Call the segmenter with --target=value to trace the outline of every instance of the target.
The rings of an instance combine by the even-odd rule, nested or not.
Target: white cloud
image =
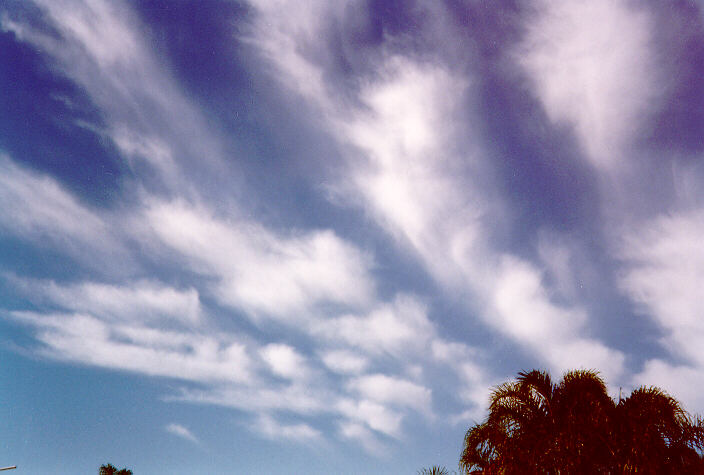
[[[185,193],[190,190],[175,157],[190,158],[197,156],[202,174],[208,167],[221,173],[222,150],[216,137],[194,105],[188,100],[150,46],[147,38],[143,36],[139,18],[123,2],[91,1],[44,1],[36,2],[43,14],[43,18],[58,34],[47,35],[30,25],[4,19],[1,24],[4,30],[14,32],[20,40],[30,43],[55,61],[52,65],[78,84],[101,110],[105,119],[105,130],[93,124],[77,124],[110,138],[129,161],[140,160],[154,168],[161,183]]]
[[[539,233],[539,240],[537,249],[540,260],[556,291],[566,298],[575,298],[578,294],[578,285],[577,272],[574,270],[579,267],[579,263],[574,260],[572,249],[566,239],[558,234],[543,230]]]
[[[424,350],[426,342],[434,335],[435,330],[433,325],[427,317],[425,306],[416,299],[407,295],[398,295],[393,302],[381,305],[366,315],[361,316],[351,315],[327,319],[316,323],[312,332],[332,342],[342,343],[361,349],[370,354],[387,354],[397,355],[407,352],[420,351]]]
[[[382,374],[373,374],[354,378],[347,385],[348,389],[358,393],[363,398],[381,403],[409,407],[413,408],[423,413],[430,415],[432,411],[431,406],[432,390],[412,382],[398,378],[389,376]]]
[[[15,164],[6,156],[1,156],[0,161],[0,199],[3,204],[3,212],[0,216],[3,227],[16,233],[30,237],[36,235],[51,239],[57,231],[63,235],[83,240],[86,244],[90,240],[102,237],[106,234],[105,225],[99,216],[86,208],[51,178],[37,174],[21,168]]]
[[[664,330],[663,343],[673,354],[700,368],[704,367],[704,351],[701,342],[704,337],[704,321],[701,317],[701,284],[704,280],[704,252],[700,238],[704,232],[704,210],[690,210],[667,216],[662,216],[637,226],[626,235],[619,250],[619,256],[624,262],[620,283],[621,287],[634,303],[639,312],[648,316]]]
[[[327,368],[336,373],[345,374],[358,374],[364,371],[369,366],[369,360],[365,357],[355,352],[343,350],[333,350],[323,353],[321,357],[323,362]]]
[[[683,404],[688,411],[700,414],[704,413],[704,396],[700,390],[704,383],[704,369],[700,366],[693,366],[672,364],[658,359],[647,361],[642,371],[633,378],[634,386],[657,386],[665,390]]]
[[[481,169],[475,145],[468,139],[461,156],[452,150],[450,138],[459,136],[458,105],[467,97],[468,85],[466,80],[438,64],[420,64],[406,58],[390,57],[381,67],[381,79],[366,86],[360,93],[360,100],[366,107],[359,112],[341,113],[334,131],[342,142],[348,142],[362,153],[349,156],[352,171],[351,183],[340,183],[340,190],[361,196],[365,205],[384,228],[418,253],[427,267],[446,283],[462,279],[480,281],[487,270],[480,257],[484,246],[484,222],[486,213],[493,210],[473,182],[481,180]],[[472,135],[471,124],[465,123],[468,132]]]
[[[361,202],[386,230],[416,251],[435,275],[447,283],[470,279],[479,284],[491,265],[482,259],[484,232],[482,220],[491,212],[491,220],[500,220],[501,211],[486,199],[493,194],[489,186],[479,187],[474,185],[487,179],[485,166],[478,158],[478,148],[469,140],[463,141],[462,153],[450,144],[450,139],[474,134],[473,126],[458,120],[465,111],[469,80],[439,62],[422,62],[398,55],[381,54],[375,79],[363,81],[357,99],[361,107],[350,108],[350,101],[340,101],[324,79],[324,66],[321,59],[307,53],[306,44],[309,38],[324,34],[323,19],[333,18],[345,9],[345,4],[336,3],[337,10],[322,2],[311,2],[301,9],[298,2],[254,2],[260,13],[254,29],[255,43],[279,70],[282,84],[295,83],[294,90],[303,95],[315,109],[321,112],[324,123],[341,144],[353,147],[348,156],[350,174],[342,181],[331,187],[334,193],[356,203]],[[473,182],[465,175],[474,173]]]
[[[201,320],[202,314],[198,292],[194,289],[178,290],[154,281],[133,281],[120,286],[93,282],[85,282],[67,285],[60,285],[52,281],[38,281],[9,277],[8,280],[24,292],[28,298],[42,302],[46,301],[72,312],[90,314],[105,320],[113,320],[139,323],[146,322],[164,322],[170,320],[190,325],[198,324]]]
[[[223,303],[252,313],[270,315],[287,320],[295,320],[304,317],[318,303],[333,303],[356,306],[369,304],[374,294],[373,280],[369,273],[371,263],[369,257],[337,236],[332,231],[314,231],[286,236],[276,234],[253,221],[218,219],[204,207],[190,206],[182,202],[152,204],[145,215],[146,223],[157,238],[182,255],[193,269],[216,276],[220,279],[214,291],[217,298]]]
[[[431,391],[423,385],[425,366],[432,356],[427,347],[438,333],[423,303],[411,295],[400,295],[388,303],[379,302],[375,290],[372,257],[328,230],[280,231],[266,227],[226,198],[214,205],[198,194],[198,185],[186,172],[190,163],[222,159],[219,141],[143,39],[138,17],[120,2],[40,2],[44,19],[58,34],[44,37],[38,30],[3,19],[2,25],[55,60],[53,66],[88,94],[106,122],[105,129],[89,123],[76,124],[112,140],[133,167],[139,160],[151,164],[169,199],[152,196],[149,184],[134,183],[133,209],[121,208],[121,216],[109,211],[92,212],[52,180],[23,170],[8,160],[0,163],[1,226],[9,232],[70,247],[76,255],[92,249],[117,253],[107,264],[129,255],[148,259],[150,266],[182,267],[191,286],[172,288],[152,278],[117,282],[114,278],[68,284],[45,281],[23,281],[28,291],[36,291],[38,304],[62,308],[35,312],[14,312],[11,316],[33,328],[44,356],[64,361],[179,380],[186,385],[178,398],[191,402],[223,405],[262,415],[255,430],[268,437],[301,440],[319,439],[320,432],[307,424],[284,424],[274,416],[283,411],[301,416],[324,414],[343,419],[341,434],[370,447],[380,434],[400,438],[404,418],[416,411],[430,413]],[[443,232],[452,236],[452,252],[462,252],[462,243],[473,243],[477,208],[445,174],[449,161],[435,166],[441,145],[438,130],[450,132],[455,100],[447,96],[448,90],[460,92],[466,84],[445,68],[394,58],[382,74],[384,81],[367,85],[361,99],[370,114],[353,113],[331,117],[334,126],[357,151],[370,152],[374,160],[361,159],[353,174],[353,185],[364,188],[378,218],[403,241],[426,253],[422,256],[438,272],[456,256],[445,258]],[[337,6],[261,3],[264,20],[279,22],[263,45],[313,98],[324,83],[321,72],[300,57],[299,39],[318,37],[319,13]],[[281,343],[260,346],[245,336],[228,334],[202,317],[209,298],[254,317],[271,316],[290,324],[311,341],[310,354],[320,354],[324,366],[336,374],[312,379],[308,360],[282,337]],[[190,439],[187,428],[171,423],[169,432]],[[394,373],[395,364],[415,378],[413,383]],[[457,228],[446,213],[466,219]],[[335,103],[326,100],[325,110],[332,113]],[[372,366],[375,374],[359,377]]]
[[[463,403],[469,404],[470,408],[463,411],[461,415],[455,415],[450,418],[451,423],[455,424],[468,418],[476,420],[480,420],[485,414],[488,404],[491,388],[497,385],[500,381],[491,378],[486,364],[482,364],[482,360],[480,352],[464,343],[452,342],[438,338],[432,342],[431,349],[433,359],[446,365],[453,370],[457,379],[456,391]]]
[[[268,365],[273,373],[284,378],[297,380],[298,379],[305,379],[308,375],[310,371],[303,357],[293,347],[283,344],[270,344],[260,349],[260,354],[262,358]]]
[[[623,371],[624,357],[620,352],[610,349],[598,341],[582,337],[586,325],[587,314],[576,306],[562,307],[552,302],[541,281],[541,275],[532,265],[513,257],[506,256],[501,263],[500,274],[495,286],[491,310],[492,319],[490,323],[496,328],[520,342],[528,346],[548,361],[554,370],[561,372],[576,368],[601,369],[609,378],[618,379]]]
[[[56,23],[61,26],[64,34],[75,39],[79,43],[84,45],[89,56],[95,59],[101,69],[106,69],[110,66],[132,62],[136,58],[144,57],[144,51],[140,46],[135,32],[126,27],[125,22],[127,16],[125,11],[115,4],[100,2],[88,2],[78,5],[74,2],[56,1],[39,1],[52,16]]]
[[[569,365],[605,368],[616,379],[623,371],[624,355],[585,335],[589,330],[588,314],[569,299],[560,305],[542,278],[542,270],[530,262],[508,254],[495,245],[493,235],[505,228],[510,214],[492,183],[492,165],[481,149],[482,138],[471,120],[472,84],[465,72],[444,64],[437,58],[433,61],[382,53],[377,59],[377,75],[362,82],[355,102],[337,100],[325,83],[298,91],[323,113],[332,135],[342,144],[351,148],[346,157],[350,172],[335,186],[336,193],[354,203],[361,203],[377,223],[418,256],[433,277],[449,291],[464,298],[472,312],[492,328],[514,339],[558,371]],[[553,54],[549,40],[543,44],[539,27],[528,32],[523,63],[537,81],[548,82],[548,91],[539,91],[555,120],[578,121],[578,133],[583,133],[592,153],[619,144],[629,127],[641,113],[641,103],[651,92],[646,81],[636,93],[618,61],[627,61],[625,69],[650,73],[650,63],[642,47],[647,44],[649,23],[644,13],[629,18],[627,7],[617,4],[616,18],[607,18],[603,25],[607,50],[622,22],[636,35],[606,54],[603,73],[598,70],[602,43],[586,62],[576,61],[569,73],[587,82],[575,98],[598,96],[585,107],[573,108],[568,78],[555,78],[550,74],[554,54],[568,59],[577,45],[590,43],[592,25],[572,27],[578,39]],[[373,353],[382,350],[393,353],[412,344],[436,335],[395,317],[393,312],[385,311],[362,316],[351,315],[322,322],[316,329],[323,337]],[[284,20],[287,4],[272,16],[289,27],[275,27],[277,37],[268,38],[269,30],[258,31],[269,53],[273,44],[287,45],[286,63],[298,66],[290,69],[272,54],[270,60],[279,66],[284,81],[300,82],[300,70],[324,82],[324,65],[306,54],[297,27],[310,36],[321,25],[303,14]],[[601,122],[625,118],[634,119],[616,132],[601,127]],[[585,6],[587,17],[598,19],[609,8],[602,2],[591,8]],[[560,117],[569,101],[570,110],[586,111],[584,116]],[[565,278],[564,266],[553,260],[550,270]],[[603,103],[601,98],[622,100],[619,110]],[[564,21],[546,33],[560,37],[563,32]],[[569,3],[563,15],[572,15],[580,8]],[[547,7],[540,11],[549,17],[551,10]],[[270,11],[262,11],[262,18],[269,18]],[[462,153],[456,146],[462,136]],[[388,328],[384,338],[378,328]],[[478,392],[472,398],[478,401],[483,396]],[[630,58],[633,51],[641,56]]]
[[[307,443],[312,441],[321,442],[322,438],[320,431],[305,423],[291,424],[285,424],[278,421],[268,414],[261,414],[250,427],[256,433],[258,433],[268,439],[275,440],[290,440],[299,443]]]
[[[610,374],[616,377],[622,372],[623,356],[596,341],[580,337],[586,329],[587,314],[569,302],[562,306],[555,304],[544,283],[539,269],[531,263],[501,252],[488,240],[503,218],[501,198],[495,197],[495,203],[489,204],[490,188],[483,175],[483,156],[475,149],[463,157],[453,156],[451,145],[452,118],[457,115],[449,98],[464,97],[468,90],[466,83],[439,67],[430,70],[406,60],[391,59],[391,74],[362,92],[361,96],[369,111],[361,113],[363,118],[347,127],[341,126],[344,137],[364,150],[370,165],[357,165],[357,190],[375,212],[381,224],[395,234],[402,233],[437,280],[456,293],[470,293],[467,299],[489,325],[529,348],[556,369],[565,370],[565,364],[591,365],[608,365]]]
[[[586,314],[574,308],[561,308],[551,303],[541,281],[541,276],[535,268],[526,262],[506,255],[503,260],[499,277],[494,290],[492,305],[498,319],[493,323],[518,340],[540,345],[550,340],[561,341],[574,334],[574,330],[585,322]]]
[[[246,411],[257,412],[286,411],[304,415],[318,414],[330,412],[334,404],[334,396],[329,388],[310,385],[294,384],[265,384],[248,385],[218,385],[202,390],[184,388],[178,397],[172,399],[203,404],[211,404],[234,408]]]
[[[138,132],[134,131],[123,125],[115,127],[110,136],[113,141],[123,153],[133,167],[136,165],[135,160],[147,160],[156,166],[168,181],[175,181],[177,166],[170,146],[157,136],[145,135],[143,131]],[[94,131],[103,134],[99,129]]]
[[[52,178],[25,169],[12,162],[10,158],[4,155],[0,155],[0,228],[2,232],[28,239],[40,245],[59,249],[91,266],[99,266],[103,263],[119,268],[129,265],[130,260],[126,251],[105,220],[96,212],[81,203]]]
[[[392,437],[399,438],[401,435],[401,426],[403,415],[390,409],[383,405],[376,402],[364,399],[358,401],[350,399],[342,399],[337,403],[336,408],[340,413],[351,419],[363,424],[376,431]]]
[[[307,97],[317,97],[326,87],[321,69],[314,62],[315,43],[320,37],[325,20],[342,12],[351,2],[347,0],[332,2],[317,0],[302,2],[290,0],[256,0],[249,2],[256,10],[257,14],[250,33],[245,39],[255,44],[268,60],[274,64],[284,79],[284,85]]]
[[[18,320],[35,327],[37,340],[44,344],[42,353],[55,359],[141,373],[149,375],[174,378],[188,381],[244,383],[252,379],[252,364],[245,345],[236,341],[222,341],[214,337],[192,333],[184,333],[154,329],[138,325],[109,324],[91,316],[79,314],[42,314],[18,311],[10,314]]]
[[[385,61],[381,80],[369,84],[360,92],[360,99],[368,108],[368,112],[360,111],[346,124],[345,135],[350,141],[372,153],[371,160],[376,164],[398,168],[401,164],[403,155],[414,158],[405,164],[410,175],[419,170],[424,178],[428,171],[432,171],[434,163],[441,162],[447,158],[448,154],[423,155],[429,153],[437,152],[438,145],[446,142],[456,129],[450,124],[451,117],[458,113],[455,97],[448,96],[447,91],[451,91],[459,97],[463,97],[468,86],[466,80],[438,64],[423,65],[399,56],[392,56]],[[443,197],[446,190],[431,190],[440,192]]]
[[[377,456],[383,456],[386,452],[386,447],[377,436],[364,425],[356,422],[348,421],[344,421],[339,424],[339,432],[344,438],[356,441],[361,444],[366,451]]]
[[[516,53],[516,59],[525,69],[539,98],[551,120],[571,125],[592,164],[604,171],[612,170],[623,158],[623,149],[633,138],[661,87],[652,51],[652,30],[656,25],[647,10],[627,1],[598,0],[587,2],[575,0],[562,2],[542,1],[536,9],[536,14],[528,17],[526,24],[526,34]]]
[[[437,338],[431,342],[431,351],[433,358],[440,362],[449,363],[469,359],[475,355],[474,349],[462,343],[448,341],[440,338]]]
[[[458,385],[460,394],[464,402],[468,403],[470,407],[464,411],[459,418],[466,417],[470,417],[476,420],[481,420],[485,415],[488,409],[492,388],[501,383],[495,378],[490,380],[487,371],[481,368],[475,363],[471,361],[464,361],[459,364],[457,369],[460,385]],[[457,415],[451,418],[454,424],[459,420]]]
[[[175,423],[169,423],[165,428],[166,431],[184,439],[195,443],[199,443],[199,441],[191,432],[191,431],[182,425]]]

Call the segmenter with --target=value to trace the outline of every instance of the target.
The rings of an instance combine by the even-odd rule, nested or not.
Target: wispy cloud
[[[130,325],[112,324],[86,314],[41,313],[22,311],[11,312],[14,319],[34,327],[37,331],[36,337],[43,345],[41,352],[49,357],[61,360],[196,382],[233,382],[245,383],[252,378],[250,358],[245,344],[228,337],[224,338],[191,332],[181,332],[156,329],[137,324]]]
[[[562,372],[572,368],[602,368],[607,376],[614,379],[620,377],[623,370],[624,356],[620,353],[595,340],[581,336],[587,317],[584,311],[578,307],[560,306],[551,301],[543,285],[540,273],[532,265],[508,256],[502,263],[501,271],[495,287],[491,307],[494,318],[491,323],[501,329],[543,356],[557,370]]]
[[[169,423],[165,428],[166,431],[172,434],[189,441],[197,444],[201,442],[192,434],[192,433],[189,429],[184,426],[180,424],[174,423]]]
[[[202,167],[212,166],[218,168],[217,162],[222,159],[222,150],[197,109],[185,96],[143,36],[139,18],[122,2],[60,2],[38,1],[44,17],[57,34],[49,35],[31,26],[4,18],[2,27],[50,55],[54,61],[53,65],[83,88],[103,113],[107,122],[105,128],[100,124],[87,124],[95,131],[110,138],[133,166],[138,161],[153,167],[160,182],[164,185],[186,191],[188,186],[180,168],[189,162],[178,160],[197,156]]]
[[[5,234],[19,237],[34,243],[40,248],[60,250],[87,266],[105,270],[107,262],[114,267],[113,271],[119,273],[119,269],[128,269],[134,265],[128,252],[121,242],[120,229],[111,229],[108,222],[111,218],[81,202],[51,177],[29,170],[18,165],[5,155],[0,155],[0,202],[4,210],[0,215],[0,230]]]
[[[375,434],[362,424],[350,421],[340,422],[339,428],[339,432],[343,438],[355,441],[359,443],[369,452],[378,456],[384,456],[387,452],[387,446]]]
[[[294,320],[302,318],[318,304],[324,302],[362,307],[372,300],[374,293],[373,279],[370,274],[371,260],[365,253],[346,242],[331,231],[324,230],[294,234],[290,236],[280,235],[251,220],[218,218],[212,215],[212,211],[202,206],[189,205],[183,202],[155,203],[148,208],[144,222],[157,239],[179,253],[190,268],[219,278],[213,293],[224,304],[245,310],[255,316],[271,316],[284,319]]]
[[[625,149],[635,137],[639,128],[644,125],[653,102],[659,99],[659,73],[656,57],[653,53],[653,29],[655,20],[646,8],[638,8],[625,1],[598,1],[586,3],[577,1],[557,2],[538,2],[535,14],[526,20],[527,33],[516,53],[516,59],[525,69],[550,119],[573,127],[588,160],[595,166],[604,171],[616,168],[627,157]]]
[[[635,304],[640,317],[650,317],[662,331],[661,342],[670,354],[676,358],[674,362],[654,359],[647,362],[641,374],[634,377],[637,383],[659,384],[668,388],[693,407],[700,407],[704,402],[699,394],[691,389],[697,386],[696,381],[704,381],[704,353],[700,343],[704,335],[704,324],[699,316],[701,296],[699,283],[704,279],[704,255],[698,238],[704,230],[704,213],[699,209],[668,216],[662,216],[642,224],[625,237],[619,254],[625,261],[620,283],[623,290]]]
[[[352,351],[344,350],[331,350],[323,353],[321,358],[325,366],[334,372],[344,374],[358,374],[365,370],[369,364],[369,360],[364,356]]]
[[[398,378],[390,377],[383,374],[373,374],[355,378],[348,383],[348,387],[362,396],[374,401],[396,405],[413,407],[421,412],[429,413],[431,401],[431,390],[422,386],[409,381]]]
[[[401,436],[401,426],[403,418],[402,414],[379,403],[366,399],[357,400],[349,399],[342,399],[337,404],[336,409],[350,419],[380,433],[388,436],[397,438]]]
[[[52,281],[43,281],[28,279],[21,279],[14,276],[7,276],[6,280],[24,293],[28,299],[33,299],[38,304],[49,304],[70,311],[94,315],[108,321],[143,322],[156,322],[163,324],[170,320],[187,325],[196,325],[201,321],[202,313],[198,292],[192,288],[182,290],[173,288],[154,281],[136,280],[123,285],[113,285],[95,282],[85,282],[78,284],[62,285]]]
[[[322,434],[316,429],[307,424],[303,423],[285,424],[266,414],[259,416],[251,426],[252,430],[257,433],[268,439],[275,440],[288,440],[299,443],[307,443],[312,441],[320,443],[322,440]]]
[[[473,128],[472,115],[458,108],[458,104],[472,104],[471,95],[477,93],[469,80],[441,60],[424,60],[396,54],[383,54],[378,57],[377,75],[361,84],[356,98],[358,107],[350,106],[349,101],[339,101],[323,86],[313,91],[303,88],[299,91],[324,114],[330,125],[330,133],[341,143],[353,147],[347,157],[351,175],[337,185],[338,193],[369,211],[379,225],[415,253],[431,275],[450,292],[468,294],[469,309],[480,314],[483,323],[528,348],[559,372],[580,360],[584,364],[606,366],[614,378],[621,375],[624,359],[622,354],[595,340],[583,337],[588,327],[587,315],[577,302],[557,305],[544,281],[540,265],[513,255],[493,242],[492,236],[509,222],[507,203],[491,189],[492,167],[480,133]],[[325,62],[301,52],[293,62],[294,49],[282,58],[270,57],[286,77],[298,85],[297,74],[317,68],[319,77],[325,78]],[[380,320],[375,315],[365,320],[345,318],[327,323],[323,331],[351,342],[358,326]],[[261,27],[262,42],[269,51],[273,42],[281,42],[282,49],[301,38],[289,24],[285,27],[274,21],[274,33]],[[305,16],[293,15],[289,20],[308,34],[320,26]],[[469,135],[461,152],[454,148],[460,130]],[[260,13],[267,19],[270,12],[265,8]],[[272,15],[281,15],[281,9]]]
[[[395,298],[393,302],[381,305],[366,315],[346,315],[321,321],[314,326],[313,333],[333,342],[341,342],[353,347],[361,348],[366,352],[374,354],[387,353],[399,355],[409,351],[423,351],[427,341],[434,335],[434,327],[427,317],[425,306],[412,296],[400,295]]]
[[[704,253],[699,238],[704,230],[704,210],[695,210],[668,216],[662,216],[641,225],[625,237],[619,253],[626,263],[621,280],[621,287],[637,305],[640,312],[652,317],[667,333],[664,338],[670,350],[698,364],[704,364],[704,353],[699,343],[704,331],[704,324],[699,316],[698,296],[700,295],[699,284],[704,278]]]

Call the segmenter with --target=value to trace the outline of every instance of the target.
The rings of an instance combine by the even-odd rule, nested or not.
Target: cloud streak
[[[166,431],[172,434],[191,442],[198,444],[199,440],[195,437],[189,429],[182,425],[175,423],[169,423],[165,428]]]
[[[281,236],[252,221],[218,219],[206,208],[177,203],[155,203],[146,210],[144,222],[157,239],[181,255],[189,267],[218,278],[219,282],[213,292],[223,304],[246,310],[254,316],[262,314],[280,318],[294,319],[311,311],[316,304],[328,302],[362,307],[373,299],[374,291],[370,274],[371,260],[362,252],[327,230],[306,233],[298,236]]]

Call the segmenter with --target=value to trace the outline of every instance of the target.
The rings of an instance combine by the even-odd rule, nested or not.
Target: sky
[[[484,417],[491,388],[525,370],[542,368],[558,379],[565,370],[598,369],[614,395],[642,385],[660,385],[696,413],[704,413],[704,320],[701,316],[704,260],[704,5],[685,0],[499,1],[301,0],[199,1],[6,0],[0,3],[0,416],[0,466],[17,465],[23,473],[90,474],[106,462],[141,473],[375,473],[412,473],[435,464],[456,469],[465,430]]]

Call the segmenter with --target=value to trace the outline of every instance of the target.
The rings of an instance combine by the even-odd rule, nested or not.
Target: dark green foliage
[[[119,470],[111,464],[107,463],[109,464],[102,465],[99,470],[99,475],[133,475],[133,472],[131,470],[124,468]]]
[[[467,431],[459,468],[465,473],[504,474],[521,473],[542,474],[603,473],[704,473],[701,454],[704,447],[704,425],[700,419],[690,417],[677,401],[658,388],[638,388],[627,398],[616,403],[609,397],[603,380],[593,371],[572,371],[567,373],[559,384],[554,384],[547,372],[535,371],[519,373],[517,380],[499,385],[491,395],[488,419]]]

